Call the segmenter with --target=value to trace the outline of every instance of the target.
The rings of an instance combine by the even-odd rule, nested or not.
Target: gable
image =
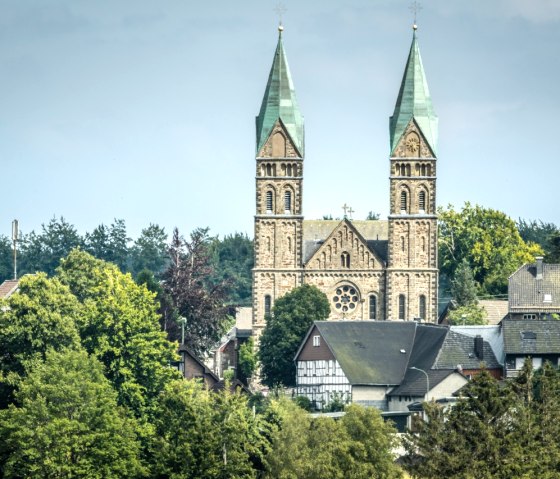
[[[383,269],[385,264],[379,255],[369,247],[368,243],[349,220],[344,219],[337,225],[327,238],[312,255],[305,264],[305,269],[322,270],[331,270],[351,269],[355,270],[364,269]]]
[[[296,147],[281,119],[278,119],[273,126],[267,139],[258,154],[258,157],[265,158],[302,158],[302,156]]]
[[[428,142],[414,118],[412,118],[405,129],[392,153],[391,157],[406,158],[435,158],[435,154],[430,147]]]
[[[335,359],[334,356],[327,343],[315,325],[311,330],[296,357],[296,361],[328,360]]]

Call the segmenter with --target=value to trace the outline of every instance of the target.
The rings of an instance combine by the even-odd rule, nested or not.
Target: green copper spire
[[[390,120],[390,144],[392,155],[411,119],[414,119],[433,152],[436,154],[438,134],[438,119],[433,107],[423,67],[416,35],[416,26],[415,24],[412,43],[394,112]]]
[[[266,142],[276,122],[280,119],[290,136],[291,140],[300,154],[304,155],[304,121],[298,107],[294,88],[282,42],[282,29],[280,25],[278,43],[259,114],[256,118],[257,140],[257,154]]]

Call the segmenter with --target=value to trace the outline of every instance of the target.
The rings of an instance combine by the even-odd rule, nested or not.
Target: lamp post
[[[426,397],[426,401],[429,399],[428,396],[430,388],[429,385],[429,377],[426,371],[422,369],[415,367],[411,367],[408,369],[419,371],[423,373],[426,377],[427,386]]]

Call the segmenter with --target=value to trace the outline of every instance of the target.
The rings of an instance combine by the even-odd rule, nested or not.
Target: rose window
[[[343,312],[346,312],[354,310],[359,300],[357,290],[350,286],[346,285],[340,287],[336,289],[335,294],[332,299],[336,309]]]
[[[410,136],[406,141],[406,146],[408,151],[413,154],[418,152],[419,150],[419,139],[413,136]]]

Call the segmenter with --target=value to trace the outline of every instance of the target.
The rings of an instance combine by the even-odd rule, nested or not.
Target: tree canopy
[[[281,385],[288,386],[295,386],[295,365],[293,359],[302,341],[313,322],[327,319],[330,313],[330,304],[326,295],[314,286],[304,285],[294,289],[275,301],[272,311],[272,314],[266,318],[266,325],[260,339],[259,356],[261,367],[261,379],[264,384],[270,387]]]
[[[440,273],[452,278],[457,268],[463,259],[467,260],[482,294],[498,295],[507,293],[507,278],[520,266],[525,263],[534,261],[535,256],[542,255],[544,250],[538,245],[531,242],[525,243],[518,232],[515,222],[502,212],[476,205],[474,206],[467,202],[460,211],[455,211],[452,206],[438,209],[439,223],[439,259]]]

